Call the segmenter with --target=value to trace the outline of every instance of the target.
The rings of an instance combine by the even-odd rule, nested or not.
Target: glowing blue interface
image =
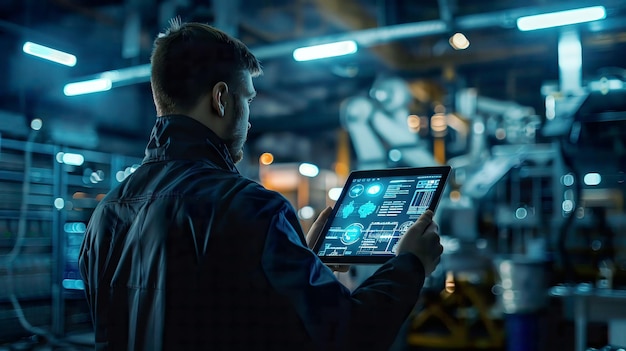
[[[319,256],[365,256],[394,255],[398,241],[407,230],[430,205],[441,179],[441,175],[425,175],[414,177],[399,177],[354,179],[347,188],[341,204],[335,204],[339,207],[319,251]]]

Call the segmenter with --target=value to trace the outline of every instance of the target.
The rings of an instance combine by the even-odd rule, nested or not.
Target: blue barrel
[[[540,318],[538,314],[529,313],[525,314],[505,314],[505,326],[507,351],[535,351],[539,350],[539,343],[540,337],[539,332]]]

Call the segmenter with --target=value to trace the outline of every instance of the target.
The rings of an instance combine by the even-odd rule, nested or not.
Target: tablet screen
[[[445,185],[450,167],[429,167],[427,168],[408,168],[384,170],[358,171],[352,173],[348,179],[328,221],[313,249],[324,262],[353,264],[360,263],[382,263],[394,256],[397,243],[406,230],[428,209],[435,209]]]

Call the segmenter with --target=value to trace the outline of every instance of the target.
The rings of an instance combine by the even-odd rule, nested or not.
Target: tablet
[[[435,210],[444,189],[451,167],[442,165],[441,167],[405,168],[354,171],[350,174],[334,207],[313,249],[323,262],[336,265],[347,264],[381,264],[394,257],[398,241],[411,225],[428,209]]]

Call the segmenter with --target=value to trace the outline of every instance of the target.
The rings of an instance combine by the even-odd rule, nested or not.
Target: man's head
[[[235,162],[239,162],[249,126],[249,103],[256,93],[251,78],[260,75],[262,71],[259,62],[243,43],[219,30],[208,25],[199,23],[183,23],[174,19],[167,30],[156,38],[151,58],[151,83],[154,101],[159,116],[170,114],[185,114],[203,123],[225,141]]]

